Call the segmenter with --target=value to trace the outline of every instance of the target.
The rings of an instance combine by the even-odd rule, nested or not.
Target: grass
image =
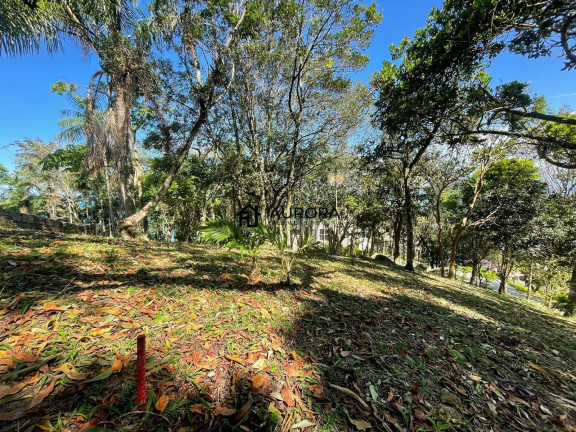
[[[279,260],[265,252],[260,280],[246,284],[241,275],[248,272],[249,263],[236,253],[210,246],[132,242],[103,238],[5,230],[0,232],[0,384],[0,430],[85,430],[92,426],[114,430],[159,430],[330,431],[351,430],[418,431],[528,431],[571,430],[576,422],[576,342],[573,322],[532,303],[429,274],[414,274],[367,259],[316,255],[297,262],[291,287],[279,283],[284,278]],[[136,335],[147,334],[148,402],[136,405],[135,374]]]

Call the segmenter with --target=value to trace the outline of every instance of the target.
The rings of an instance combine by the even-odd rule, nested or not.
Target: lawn
[[[367,259],[314,255],[297,262],[291,287],[282,283],[282,266],[272,253],[263,253],[259,279],[246,283],[248,261],[235,252],[204,245],[167,244],[9,230],[0,230],[0,430],[7,431],[145,430],[150,431],[339,431],[343,430],[414,431],[529,431],[574,430],[576,423],[576,341],[573,322],[533,304],[458,282],[451,282],[432,275],[408,273],[397,267]],[[148,401],[136,405],[136,337],[143,332],[147,337]]]

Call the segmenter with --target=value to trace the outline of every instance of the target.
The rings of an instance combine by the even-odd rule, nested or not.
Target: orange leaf
[[[91,419],[91,420],[85,423],[78,428],[78,431],[83,431],[88,429],[97,427],[99,423],[100,422],[96,419]]]
[[[323,396],[323,393],[324,389],[322,386],[318,385],[311,385],[309,388],[315,398],[319,398]]]
[[[281,394],[284,400],[289,407],[291,407],[295,406],[295,402],[291,392],[289,389],[286,389],[282,390]]]
[[[253,388],[257,389],[268,383],[269,379],[267,375],[258,375],[252,378],[251,377]]]
[[[116,359],[113,363],[109,370],[111,370],[115,372],[121,371],[123,366],[122,360],[120,359]]]
[[[299,368],[294,365],[289,365],[285,367],[286,374],[289,376],[294,377],[300,376],[299,375]]]
[[[47,386],[47,387],[36,394],[33,398],[28,408],[32,408],[41,403],[54,389],[56,378]]]
[[[170,400],[169,396],[165,394],[163,394],[157,401],[155,405],[156,409],[161,412],[165,412],[164,411],[168,404]]]
[[[43,309],[45,311],[64,311],[67,309],[62,307],[61,307],[55,302],[46,302],[45,304],[44,302]]]
[[[14,354],[13,357],[18,360],[22,362],[28,363],[29,362],[34,362],[38,360],[38,357],[35,355],[23,352],[19,352],[21,353]]]
[[[11,395],[18,393],[21,389],[35,382],[40,378],[40,374],[36,374],[36,375],[25,380],[9,388],[2,391],[0,391],[0,399],[6,396]]]
[[[238,357],[232,356],[227,356],[229,355],[225,356],[228,360],[238,363],[244,366],[244,361]]]

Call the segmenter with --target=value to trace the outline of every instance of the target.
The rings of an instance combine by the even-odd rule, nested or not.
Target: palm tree
[[[56,2],[36,0],[14,0],[0,12],[0,53],[19,55],[37,52],[44,44],[49,52],[59,49],[64,38],[70,38],[79,43],[84,52],[93,52],[99,57],[101,69],[94,76],[89,86],[85,108],[84,132],[89,150],[87,169],[93,173],[113,161],[118,175],[122,208],[127,217],[136,211],[134,196],[135,174],[130,110],[134,101],[151,76],[147,58],[152,45],[147,21],[140,19],[143,15],[132,2],[125,0],[94,0],[90,1],[64,0]],[[104,85],[108,94],[108,106],[105,112],[105,137],[94,134],[96,109],[95,97]]]

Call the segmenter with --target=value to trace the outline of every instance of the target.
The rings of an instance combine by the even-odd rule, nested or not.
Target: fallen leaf
[[[421,409],[417,408],[414,410],[414,414],[418,419],[422,420],[426,420],[426,415],[424,411]]]
[[[293,407],[295,406],[295,402],[291,392],[289,389],[283,389],[281,393],[283,399],[289,407]]]
[[[257,389],[263,386],[268,382],[269,382],[269,379],[267,375],[258,375],[251,378],[253,389]]]
[[[244,361],[238,357],[232,356],[228,356],[227,354],[226,358],[231,361],[234,362],[241,364],[243,366],[245,365]]]
[[[36,394],[32,399],[28,407],[29,409],[34,407],[42,402],[54,389],[56,379],[54,379],[47,387]]]
[[[281,394],[280,393],[275,391],[276,392],[271,392],[270,395],[273,398],[279,401],[283,401],[284,400]]]
[[[109,370],[114,371],[112,372],[117,372],[122,370],[123,364],[121,359],[115,359],[113,363]]]
[[[170,400],[169,396],[165,394],[163,394],[157,401],[155,405],[155,408],[160,412],[164,412],[165,408],[166,408]]]
[[[37,381],[41,376],[40,374],[36,374],[36,375],[27,379],[4,390],[0,391],[0,399],[6,396],[12,395],[17,393],[23,388]]]
[[[261,308],[261,312],[262,316],[263,316],[268,319],[271,319],[271,315],[270,314],[267,310],[263,308],[262,310]]]
[[[356,420],[350,419],[350,421],[357,429],[362,431],[363,430],[369,429],[372,427],[371,424],[363,420]]]
[[[311,385],[309,388],[315,398],[321,398],[323,395],[324,389],[322,386],[318,385]]]
[[[313,426],[316,425],[308,420],[303,420],[295,424],[291,427],[291,429],[304,428]]]
[[[118,315],[123,310],[118,307],[102,307],[94,309],[94,312],[99,315],[104,315],[108,314],[113,315]]]
[[[221,415],[227,417],[234,415],[237,411],[235,408],[229,408],[222,406],[221,406],[212,411],[215,416]]]
[[[249,413],[252,409],[253,402],[250,398],[237,412],[232,419],[232,424],[237,424],[241,422]]]
[[[19,352],[21,353],[14,354],[13,357],[19,361],[22,362],[27,363],[34,362],[38,360],[38,356],[29,353],[23,352]]]

